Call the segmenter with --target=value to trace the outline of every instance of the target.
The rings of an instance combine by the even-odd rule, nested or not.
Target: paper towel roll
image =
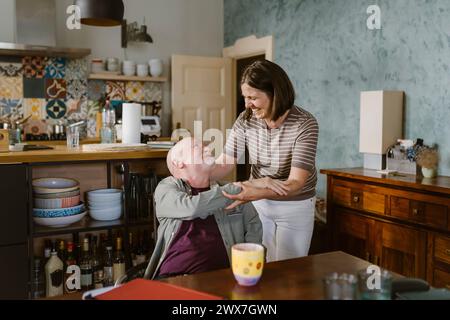
[[[141,105],[133,103],[124,103],[122,109],[122,143],[129,144],[136,143],[140,143],[141,125]]]

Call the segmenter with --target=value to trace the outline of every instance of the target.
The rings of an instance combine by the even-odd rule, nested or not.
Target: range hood
[[[6,55],[23,56],[27,55],[40,56],[53,56],[75,58],[85,57],[91,53],[91,49],[86,49],[64,48],[56,46],[56,9],[55,0],[15,0],[15,30],[14,43],[0,42],[0,55]]]

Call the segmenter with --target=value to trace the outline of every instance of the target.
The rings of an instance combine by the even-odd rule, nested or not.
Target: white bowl
[[[65,178],[41,178],[32,180],[33,192],[41,194],[58,193],[67,192],[75,190],[79,188],[79,183],[77,180]]]
[[[118,189],[98,189],[100,190],[95,190],[87,192],[87,196],[89,203],[94,202],[94,203],[107,202],[112,202],[117,201],[122,199],[122,190]]]
[[[92,219],[102,221],[109,221],[116,220],[120,218],[122,213],[122,208],[120,205],[119,207],[104,209],[89,209],[89,213],[92,218]]]
[[[57,228],[60,227],[65,227],[71,224],[75,223],[79,221],[85,216],[87,212],[85,210],[85,212],[75,215],[63,217],[45,218],[43,218],[33,217],[34,222],[39,225]]]
[[[103,209],[114,208],[122,205],[122,200],[116,201],[115,200],[111,202],[110,201],[104,202],[89,202],[89,208],[96,209]]]

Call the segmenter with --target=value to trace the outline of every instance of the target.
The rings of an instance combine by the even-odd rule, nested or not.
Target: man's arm
[[[249,243],[253,243],[262,244],[262,224],[258,215],[257,211],[251,202],[242,206],[243,210],[244,227],[245,237],[245,242]]]
[[[206,218],[211,211],[221,208],[223,208],[232,203],[233,201],[224,197],[222,191],[226,191],[228,193],[236,194],[240,192],[240,187],[230,184],[221,187],[217,186],[212,187],[212,189],[194,196],[188,194],[178,187],[174,180],[163,180],[158,186],[155,191],[156,214],[158,218],[168,218],[188,220],[192,220],[196,218]]]

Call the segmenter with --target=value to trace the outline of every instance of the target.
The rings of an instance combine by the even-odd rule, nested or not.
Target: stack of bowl
[[[100,189],[87,192],[89,211],[90,216],[95,220],[105,221],[109,221],[116,220],[120,218],[122,214],[122,190],[116,189]]]
[[[61,178],[41,178],[33,180],[32,184],[34,197],[33,220],[40,225],[52,227],[65,227],[82,219],[86,214],[84,205],[80,200],[80,193],[79,182],[73,179]]]

